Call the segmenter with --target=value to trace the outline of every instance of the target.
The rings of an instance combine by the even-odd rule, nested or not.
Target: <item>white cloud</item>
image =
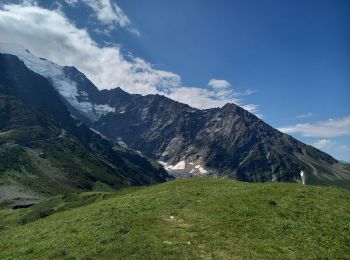
[[[333,143],[331,140],[327,139],[322,139],[318,140],[313,143],[312,142],[312,146],[313,146],[319,149],[326,149],[330,147]]]
[[[278,128],[281,132],[291,134],[299,134],[303,136],[310,137],[327,137],[350,136],[350,116],[338,119],[331,119],[324,121],[313,123],[295,124],[297,125]]]
[[[313,146],[327,153],[332,155],[341,160],[348,161],[350,160],[350,156],[349,158],[350,152],[350,146],[346,144],[340,144],[339,140],[333,139],[332,140],[328,139],[320,139],[310,143]]]
[[[149,63],[139,58],[130,57],[126,60],[122,54],[119,46],[99,47],[96,42],[92,40],[87,30],[78,28],[65,17],[63,13],[57,10],[49,10],[30,5],[3,5],[0,11],[0,38],[7,42],[20,44],[31,51],[34,55],[48,59],[60,65],[68,65],[78,67],[97,87],[109,89],[119,87],[131,93],[150,94],[161,94],[198,108],[220,107],[226,103],[233,103],[240,104],[242,100],[236,99],[237,95],[229,88],[215,88],[211,85],[207,88],[188,87],[182,86],[180,76],[171,72],[156,69]],[[256,113],[258,108],[254,105],[246,105],[246,109]]]
[[[221,93],[229,88],[231,92],[232,91],[230,82],[220,79],[210,79],[208,83],[208,87],[217,91],[221,91]],[[247,96],[257,92],[254,90],[248,89],[243,92],[234,92],[234,95],[236,98],[241,97]],[[251,108],[252,105],[249,105],[248,108]],[[254,108],[257,109],[257,107]]]
[[[296,118],[305,118],[313,116],[312,115],[312,113],[311,112],[307,112],[307,113],[297,115]]]
[[[0,12],[0,38],[13,43],[25,44],[25,47],[31,50],[35,55],[46,58],[60,65],[70,65],[75,66],[88,76],[95,84],[101,88],[111,88],[120,86],[131,92],[136,93],[152,94],[157,93],[157,87],[160,85],[167,87],[180,84],[180,77],[174,73],[153,69],[151,65],[140,59],[132,57],[130,62],[125,60],[122,55],[118,46],[100,48],[90,37],[86,30],[77,28],[61,13],[55,10],[47,10],[37,6],[17,5],[5,5]]]
[[[248,104],[246,105],[242,105],[242,108],[256,115],[257,117],[262,118],[263,118],[263,116],[260,112],[259,114],[259,109],[258,105],[252,104]]]
[[[128,30],[137,35],[140,36],[139,31],[132,27],[130,19],[128,17],[120,7],[115,3],[110,0],[79,0],[89,6],[94,12],[96,16],[99,21],[106,25],[110,25],[113,30],[113,25],[117,25]],[[73,0],[74,5],[78,0]],[[73,1],[69,0],[67,1]]]
[[[211,79],[210,81],[209,79],[208,86],[213,88],[216,89],[225,89],[230,87],[232,85],[229,82],[225,80]]]
[[[79,1],[77,0],[65,0],[66,3],[72,6],[73,6]]]
[[[211,88],[186,87],[176,87],[171,90],[169,94],[165,94],[165,96],[183,103],[189,104],[195,108],[204,109],[215,107],[220,107],[228,103],[239,103],[239,100],[235,98],[233,90],[218,90]],[[249,111],[252,107],[248,107]]]

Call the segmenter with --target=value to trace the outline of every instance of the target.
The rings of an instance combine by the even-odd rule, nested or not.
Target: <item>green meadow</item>
[[[152,186],[127,188],[114,192],[95,192],[70,194],[51,198],[27,209],[0,209],[0,259],[202,259],[350,259],[350,191],[345,189],[282,183],[243,183],[232,180],[199,178],[172,181]]]

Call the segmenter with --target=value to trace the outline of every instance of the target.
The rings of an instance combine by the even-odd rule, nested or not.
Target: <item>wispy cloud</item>
[[[231,85],[228,81],[224,80],[212,79],[210,79],[208,83],[208,86],[213,88],[216,89],[225,89],[230,87]]]
[[[65,0],[66,3],[72,6],[73,6],[79,1],[77,0]]]
[[[238,95],[238,96],[245,97],[243,96],[248,96],[253,94],[256,93],[256,90],[248,89],[243,92],[239,92]]]
[[[103,24],[108,26],[109,30],[113,30],[115,26],[118,26],[126,29],[138,36],[140,36],[140,32],[132,25],[131,21],[125,13],[114,1],[110,0],[65,0],[66,3],[74,7],[79,2],[89,6],[94,13],[97,19]]]
[[[349,162],[350,146],[346,144],[340,143],[341,141],[335,139],[337,138],[329,139],[325,138],[323,139],[319,139],[309,143],[310,144],[315,147],[325,152],[333,155],[339,159],[342,159]]]
[[[215,107],[220,107],[228,103],[232,103],[239,104],[245,109],[252,113],[254,113],[258,116],[261,117],[258,110],[258,106],[253,104],[249,104],[243,105],[240,103],[242,102],[240,98],[238,98],[239,94],[233,90],[230,86],[229,82],[222,80],[214,80],[217,82],[214,83],[210,80],[207,88],[190,87],[186,87],[182,86],[171,89],[169,93],[164,96],[166,96],[173,99],[183,103],[189,104],[194,107],[204,109]]]
[[[161,94],[173,99],[190,105],[199,108],[220,107],[226,103],[233,103],[244,105],[232,88],[216,88],[211,84],[205,88],[183,86],[179,75],[171,72],[157,69],[151,64],[139,58],[130,56],[126,59],[118,45],[103,47],[99,46],[90,36],[87,30],[77,28],[60,10],[49,10],[33,5],[12,5],[3,5],[0,9],[0,38],[9,42],[21,44],[37,56],[46,58],[60,65],[68,65],[77,67],[82,72],[97,86],[102,89],[120,87],[131,93],[150,94]],[[243,107],[252,112],[257,114],[257,105],[248,104]],[[113,15],[105,14],[105,19],[113,21]],[[126,25],[125,20],[122,24]]]
[[[307,112],[307,113],[300,114],[295,117],[297,118],[307,118],[312,116],[312,113],[311,112]]]
[[[236,100],[228,95],[229,96],[220,95],[222,96],[217,96],[217,92],[210,89],[201,88],[195,87],[178,87],[171,90],[169,94],[164,95],[168,97],[182,103],[188,104],[195,108],[204,109],[215,107],[220,107],[227,103],[234,103]]]
[[[248,104],[244,105],[241,105],[243,109],[244,109],[256,115],[257,117],[262,118],[263,118],[263,116],[259,111],[259,106],[254,104]]]
[[[277,128],[282,132],[290,134],[299,134],[306,137],[327,137],[350,136],[350,116],[338,119],[331,119],[324,121],[313,123],[295,124],[297,125]]]
[[[327,139],[320,139],[312,143],[313,146],[319,149],[325,149],[330,147],[333,143],[331,140]]]

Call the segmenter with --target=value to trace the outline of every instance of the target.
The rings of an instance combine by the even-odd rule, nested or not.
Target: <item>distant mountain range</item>
[[[0,52],[17,56],[24,64],[12,55],[1,55],[2,96],[7,96],[7,104],[10,97],[14,111],[18,109],[29,111],[31,120],[8,126],[8,122],[22,113],[10,114],[0,105],[0,117],[8,119],[0,120],[0,142],[4,145],[10,142],[18,143],[20,139],[13,138],[11,142],[6,137],[11,129],[21,128],[25,140],[51,140],[43,143],[48,151],[56,144],[59,136],[64,136],[63,140],[71,143],[69,153],[75,153],[73,142],[90,155],[79,156],[79,166],[71,176],[87,176],[81,173],[86,158],[90,158],[92,167],[97,164],[106,167],[103,172],[112,170],[112,176],[118,176],[118,182],[108,181],[107,187],[116,187],[115,183],[128,184],[144,184],[164,181],[170,177],[168,173],[175,177],[208,176],[227,178],[233,178],[244,181],[264,182],[269,181],[348,186],[350,182],[350,171],[348,167],[327,154],[278,131],[244,109],[234,104],[227,104],[221,108],[199,110],[159,95],[143,95],[130,94],[119,88],[108,90],[100,90],[82,73],[73,67],[63,67],[41,58],[37,57],[24,48],[7,44],[0,44]],[[94,176],[88,182],[88,190],[98,183],[106,184],[106,181]],[[117,161],[130,161],[129,156],[133,157],[132,170],[127,165],[121,170]],[[31,77],[45,81],[45,91],[37,89],[39,85]],[[33,131],[25,131],[23,126],[38,127],[40,134]],[[146,158],[157,161],[164,166],[167,172],[155,163],[149,162]],[[25,152],[41,158],[41,152],[37,149],[36,154]],[[46,125],[43,127],[39,118],[45,118]],[[91,152],[98,153],[98,158]],[[41,97],[36,96],[43,91]],[[67,153],[64,158],[71,157]],[[56,155],[56,160],[62,155]],[[12,80],[5,81],[6,77]],[[301,171],[305,173],[302,178]],[[2,122],[7,122],[3,127]],[[77,186],[81,185],[76,181]]]

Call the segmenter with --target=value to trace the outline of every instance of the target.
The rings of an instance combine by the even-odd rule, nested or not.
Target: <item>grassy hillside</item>
[[[87,193],[56,197],[30,208],[14,210],[5,209],[0,212],[0,259],[31,259],[74,258],[93,259],[97,258],[140,259],[196,259],[201,258],[232,259],[292,259],[326,258],[350,259],[350,191],[343,189],[285,184],[262,184],[242,183],[231,180],[213,179],[187,179],[174,181],[147,187],[129,188],[113,193]]]

